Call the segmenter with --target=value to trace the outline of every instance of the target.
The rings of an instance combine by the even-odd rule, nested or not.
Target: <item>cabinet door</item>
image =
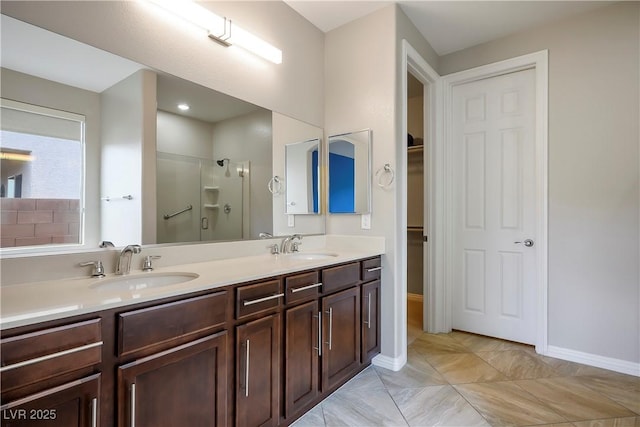
[[[289,417],[316,398],[319,392],[319,383],[318,358],[321,347],[319,332],[319,324],[321,316],[318,310],[318,301],[314,301],[286,310],[285,324],[285,417]]]
[[[380,279],[372,282],[362,285],[362,362],[365,364],[370,362],[372,358],[380,352],[380,283]]]
[[[358,369],[360,365],[360,353],[361,349],[360,332],[360,287],[354,287],[323,298],[322,303],[322,310],[323,324],[322,331],[323,339],[322,362],[322,386],[323,392],[330,390],[352,376]]]
[[[118,368],[118,426],[142,427],[205,426],[226,426],[227,386],[226,356],[227,352],[227,333],[224,331],[133,362]]]
[[[236,425],[240,427],[271,426],[277,425],[279,420],[278,407],[279,403],[280,359],[280,314],[275,314],[236,327]]]
[[[2,427],[8,427],[46,426],[55,427],[97,427],[99,422],[99,412],[100,374],[94,374],[86,378],[68,383],[27,397],[7,404],[1,406]]]

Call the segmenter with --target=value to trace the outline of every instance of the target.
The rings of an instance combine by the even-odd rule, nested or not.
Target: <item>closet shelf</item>
[[[412,146],[408,147],[408,151],[409,153],[418,152],[423,152],[424,146],[422,145],[418,145],[416,146]]]

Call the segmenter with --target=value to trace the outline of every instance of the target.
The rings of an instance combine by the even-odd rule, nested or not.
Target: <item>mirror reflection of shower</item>
[[[227,166],[225,174],[226,177],[230,177],[230,172],[229,168],[230,160],[229,158],[223,158],[225,159],[217,160],[216,162],[220,167],[224,167],[224,164],[226,161],[227,165]]]
[[[250,162],[246,161],[235,162],[227,158],[216,160],[157,152],[157,177],[158,187],[157,201],[158,205],[157,234],[157,243],[167,243],[193,241],[230,240],[248,238],[249,190],[249,182]],[[191,206],[195,209],[185,211],[183,206]],[[172,214],[183,211],[176,215]],[[167,213],[169,218],[165,219]]]

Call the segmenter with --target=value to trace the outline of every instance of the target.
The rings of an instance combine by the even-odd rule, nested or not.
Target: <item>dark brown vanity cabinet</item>
[[[235,360],[235,425],[239,427],[262,426],[275,426],[279,422],[281,347],[281,308],[284,297],[281,279],[277,278],[252,284],[242,285],[235,289],[236,299],[236,319],[240,322],[247,322],[236,325]]]
[[[321,315],[317,299],[286,310],[285,333],[285,417],[290,417],[301,409],[312,403],[319,394],[319,359],[322,349],[320,330]]]
[[[381,258],[377,257],[361,261],[362,268],[361,273],[363,282],[361,295],[362,307],[361,309],[362,317],[361,327],[362,347],[361,353],[362,363],[367,364],[380,352],[381,348],[380,318],[381,296]]]
[[[226,416],[227,394],[227,357],[227,332],[223,331],[216,334],[199,339],[135,361],[119,367],[117,372],[119,426],[139,426],[169,427],[178,426],[225,426],[227,422]]]
[[[117,314],[118,336],[116,348],[119,356],[124,360],[134,359],[117,367],[117,403],[118,423],[119,427],[151,426],[158,427],[170,427],[178,425],[201,426],[224,426],[227,422],[227,370],[228,338],[225,330],[229,301],[229,291],[222,291]]]
[[[288,425],[366,366],[380,349],[380,257],[372,258],[179,296],[85,314],[70,318],[1,331],[1,426],[79,426],[158,427],[191,426],[246,427]]]
[[[360,334],[360,288],[354,287],[322,298],[323,330],[322,337],[323,341],[322,366],[322,391],[330,390],[355,374],[360,366],[361,339]]]
[[[99,425],[100,388],[101,376],[99,369],[102,358],[102,336],[100,319],[92,319],[73,323],[22,334],[1,339],[1,371],[2,403],[0,407],[1,426],[36,426],[40,425],[93,427]]]

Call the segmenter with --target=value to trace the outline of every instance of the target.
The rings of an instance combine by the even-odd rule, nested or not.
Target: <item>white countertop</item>
[[[0,287],[0,329],[4,330],[50,320],[59,319],[92,312],[196,292],[249,281],[321,267],[379,255],[383,253],[379,248],[366,249],[358,248],[335,250],[328,248],[322,251],[314,250],[309,252],[332,252],[338,256],[323,259],[311,260],[292,259],[289,255],[259,255],[170,266],[155,269],[151,274],[170,273],[197,273],[197,278],[184,283],[130,290],[102,289],[97,285],[101,281],[119,276],[110,273],[104,278],[91,278],[87,276],[48,281],[8,285]],[[133,269],[128,277],[143,276],[148,273]]]

